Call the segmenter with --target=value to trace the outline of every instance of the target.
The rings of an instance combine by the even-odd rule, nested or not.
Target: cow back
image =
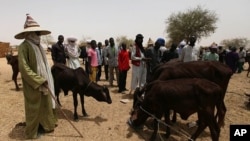
[[[157,67],[154,71],[153,76],[151,80],[151,82],[157,80],[167,80],[179,78],[202,78],[207,79],[216,83],[222,87],[225,93],[230,79],[233,73],[232,72],[229,67],[224,64],[221,63],[216,61],[195,61],[193,62],[178,62],[169,64],[165,64]]]
[[[150,83],[145,91],[145,95],[144,99],[142,103],[142,107],[144,107],[150,111],[166,111],[172,109],[181,114],[181,118],[186,120],[188,117],[199,110],[198,108],[204,108],[208,106],[215,106],[217,102],[222,102],[223,91],[221,87],[215,83],[205,79],[193,78],[195,79],[186,78],[188,79],[175,79],[171,80],[163,81],[158,80]]]

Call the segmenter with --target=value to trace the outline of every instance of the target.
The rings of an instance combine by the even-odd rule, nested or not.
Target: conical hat
[[[153,45],[154,43],[152,39],[150,38],[149,37],[148,44],[149,45]]]
[[[18,39],[24,39],[25,37],[25,33],[29,32],[33,32],[37,31],[40,32],[40,35],[46,35],[51,33],[51,32],[40,27],[40,25],[28,14],[26,14],[26,20],[24,26],[24,30],[21,32],[15,35],[15,38]]]

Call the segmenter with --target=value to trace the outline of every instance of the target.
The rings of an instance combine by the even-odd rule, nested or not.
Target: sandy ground
[[[91,97],[85,97],[85,108],[90,117],[83,117],[81,116],[78,122],[73,121],[73,104],[72,93],[70,92],[68,96],[60,95],[62,106],[61,110],[65,113],[72,123],[83,136],[83,138],[80,137],[78,133],[66,119],[59,110],[58,112],[59,116],[59,124],[53,133],[43,135],[37,140],[74,141],[82,140],[87,141],[124,141],[128,140],[133,141],[139,141],[148,140],[152,132],[153,131],[149,128],[152,120],[148,121],[142,130],[136,131],[130,128],[126,123],[129,117],[129,113],[132,106],[132,95],[126,94],[117,93],[117,87],[109,88],[113,103],[112,104],[102,103],[98,102]],[[0,111],[1,115],[0,122],[0,140],[4,141],[11,140],[24,140],[24,127],[20,126],[16,126],[17,123],[24,122],[24,101],[22,91],[15,91],[15,87],[13,82],[11,79],[12,73],[11,66],[6,64],[6,58],[0,58],[0,101]],[[234,74],[231,79],[230,82],[225,99],[227,110],[225,121],[225,126],[221,128],[220,139],[221,141],[225,141],[229,140],[229,126],[232,124],[250,124],[250,110],[246,105],[248,100],[243,93],[246,91],[250,91],[249,82],[249,78],[246,77],[246,73],[245,71],[240,74]],[[186,123],[197,119],[195,115],[193,115],[186,121],[182,120],[178,117],[177,122],[174,126],[175,129],[180,128],[190,135],[195,131],[195,127],[190,129],[186,127]],[[169,141],[183,141],[188,139],[179,132],[172,131]],[[196,141],[211,141],[209,129],[207,128]],[[157,141],[166,140],[163,135],[165,127],[161,124],[160,129],[160,134],[157,135]],[[131,74],[131,69],[128,73],[127,84],[127,88],[130,88]],[[108,81],[104,81],[104,72],[102,72],[102,81],[97,83],[101,85],[108,85]],[[129,99],[131,102],[121,104],[120,99]],[[21,83],[20,73],[18,77],[18,83],[22,89],[22,81]],[[50,53],[47,54],[48,59],[51,63]],[[82,116],[80,107],[78,107],[78,113]]]

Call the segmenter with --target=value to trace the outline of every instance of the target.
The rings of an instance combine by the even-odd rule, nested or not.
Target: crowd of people
[[[136,87],[142,87],[150,80],[153,70],[157,65],[175,60],[176,61],[186,62],[193,61],[219,61],[222,63],[226,64],[235,72],[241,73],[244,65],[246,54],[244,47],[240,47],[238,52],[235,47],[229,47],[227,50],[213,42],[209,47],[198,47],[196,44],[197,37],[191,35],[187,40],[184,40],[177,44],[173,42],[169,48],[166,47],[165,41],[163,38],[159,38],[154,42],[150,37],[146,47],[143,46],[143,40],[144,38],[142,34],[137,34],[133,45],[127,45],[126,43],[122,43],[118,46],[116,45],[113,36],[105,40],[103,46],[101,41],[97,44],[95,40],[89,41],[86,46],[80,47],[81,49],[74,44],[74,49],[72,48],[73,44],[72,40],[76,41],[76,38],[68,38],[68,44],[64,47],[63,43],[63,35],[58,35],[58,42],[52,46],[52,56],[53,62],[56,62],[65,64],[66,57],[68,59],[67,64],[69,67],[74,69],[80,66],[79,58],[83,58],[83,64],[85,64],[85,69],[92,81],[96,82],[100,81],[102,69],[104,69],[105,78],[109,83],[110,87],[114,87],[113,83],[116,79],[119,93],[123,93],[128,90],[126,87],[121,88],[120,84],[124,85],[126,82],[127,71],[132,67],[132,77],[130,89],[131,94]],[[75,55],[73,55],[68,51],[75,51]],[[125,50],[129,55],[124,55]],[[72,64],[78,64],[73,67]],[[133,46],[129,48],[126,46]],[[79,55],[84,54],[86,55]]]
[[[208,60],[209,61],[219,61],[229,66],[231,69],[233,73],[241,73],[243,70],[244,63],[246,62],[245,58],[246,58],[247,53],[244,47],[237,47],[229,46],[228,48],[224,48],[221,46],[219,46],[215,43],[214,43],[209,47],[205,48],[201,48],[199,58],[204,61]]]
[[[154,69],[157,65],[171,61],[178,61],[185,62],[202,60],[203,61],[219,61],[228,65],[234,73],[241,73],[244,65],[246,54],[244,47],[240,47],[238,52],[236,47],[230,47],[226,49],[214,43],[208,48],[198,48],[196,45],[196,36],[190,36],[187,41],[183,40],[179,44],[173,43],[167,50],[165,41],[163,38],[159,38],[154,42],[150,37],[147,48],[143,46],[144,36],[138,33],[135,37],[134,44],[130,45],[123,42],[118,45],[115,42],[113,36],[105,40],[104,45],[100,42],[93,40],[87,42],[86,46],[82,47],[78,47],[76,38],[72,37],[67,37],[67,43],[65,44],[63,35],[58,35],[58,41],[52,46],[51,53],[52,59],[54,64],[59,63],[66,65],[70,68],[75,69],[79,67],[83,64],[85,65],[85,70],[91,81],[97,83],[101,81],[102,71],[104,67],[104,81],[108,81],[110,87],[118,86],[118,93],[123,93],[129,90],[126,88],[127,74],[131,67],[132,78],[130,84],[130,95],[138,87],[142,87],[149,81]],[[25,99],[25,118],[26,122],[25,135],[27,139],[37,138],[40,132],[53,132],[55,127],[57,126],[57,118],[55,110],[55,102],[53,98],[54,94],[54,87],[53,78],[51,73],[49,64],[40,43],[40,36],[50,34],[50,31],[41,28],[39,24],[29,15],[27,15],[24,30],[15,36],[16,39],[24,39],[18,49],[19,68],[22,76],[23,86],[23,91]],[[113,85],[115,80],[118,85]],[[83,63],[79,62],[82,57]]]

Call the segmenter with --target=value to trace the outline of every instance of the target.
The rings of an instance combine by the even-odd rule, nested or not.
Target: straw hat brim
[[[23,30],[23,31],[15,35],[15,38],[18,39],[24,39],[25,37],[25,33],[32,32],[36,32],[36,31],[40,32],[40,35],[47,35],[51,33],[51,32],[40,27],[30,27]]]

